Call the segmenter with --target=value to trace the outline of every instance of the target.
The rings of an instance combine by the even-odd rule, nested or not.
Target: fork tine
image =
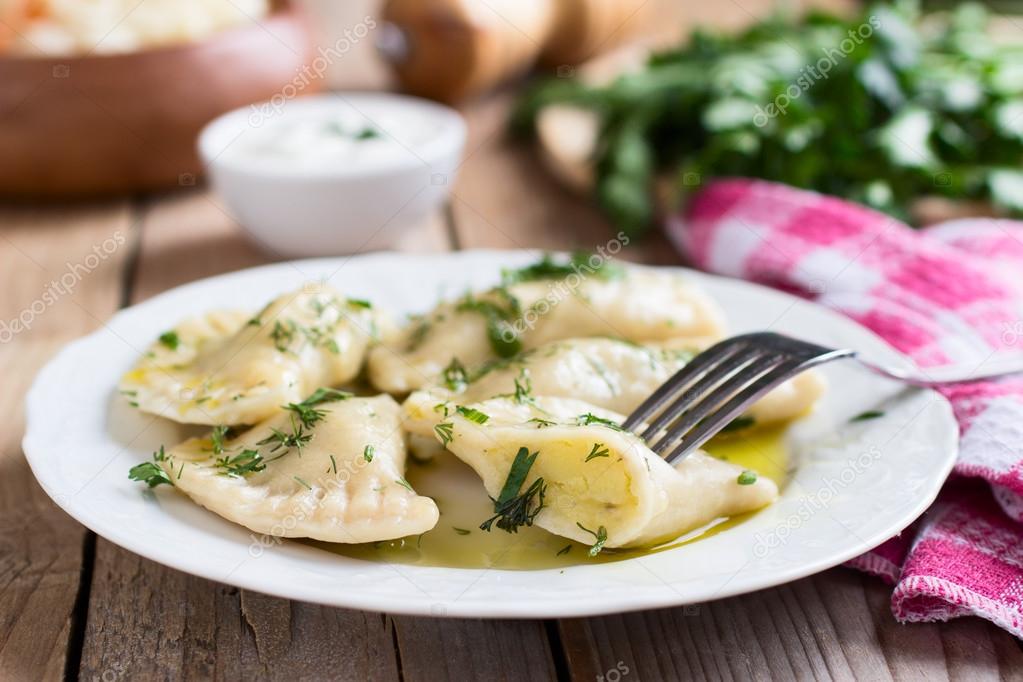
[[[680,418],[672,423],[666,434],[650,448],[661,455],[675,441],[714,413],[716,415],[719,410],[731,397],[786,361],[785,355],[773,354],[757,357],[709,393],[704,393],[701,400],[691,409],[686,412],[679,411]],[[648,441],[659,432],[650,430]]]
[[[790,359],[783,364],[776,367],[727,401],[719,410],[687,433],[680,431],[675,437],[682,436],[675,448],[665,457],[664,452],[671,443],[667,438],[659,444],[661,450],[654,449],[671,464],[693,450],[699,447],[716,434],[726,425],[745,411],[750,405],[781,384],[805,370],[809,363],[798,359]]]
[[[699,354],[664,383],[646,400],[630,414],[622,424],[622,428],[630,431],[653,416],[659,409],[683,387],[707,373],[742,349],[743,343],[740,337],[734,337],[717,343]]]
[[[744,347],[706,372],[700,379],[683,388],[679,386],[673,394],[679,398],[662,411],[648,426],[640,436],[648,440],[652,439],[655,435],[671,424],[695,404],[700,403],[717,390],[720,385],[738,374],[745,374],[748,370],[762,355],[758,349]]]

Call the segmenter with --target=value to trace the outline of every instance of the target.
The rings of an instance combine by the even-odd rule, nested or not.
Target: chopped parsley
[[[603,443],[594,443],[594,444],[590,452],[584,460],[586,462],[596,458],[609,457],[610,455],[609,449],[605,447]]]
[[[159,450],[153,453],[152,458],[153,462],[146,462],[133,466],[129,471],[129,479],[135,481],[144,482],[149,488],[153,488],[163,484],[174,485],[173,481],[160,464],[171,459],[166,453],[162,445]]]
[[[275,320],[270,336],[274,343],[275,348],[281,352],[288,352],[295,337],[296,325],[293,320],[289,320],[283,325],[279,320]]]
[[[160,335],[158,340],[163,345],[172,351],[177,350],[180,344],[180,340],[178,335],[175,331],[171,330]]]
[[[494,301],[477,299],[471,294],[467,294],[455,309],[460,312],[475,312],[483,315],[486,321],[487,336],[493,352],[502,358],[511,358],[521,351],[522,345],[518,332],[512,322],[521,315],[521,306],[518,299],[505,289],[500,287],[492,291],[505,299],[505,306]]]
[[[591,264],[594,255],[585,251],[575,251],[566,262],[557,262],[551,253],[545,253],[539,262],[517,269],[503,269],[502,274],[502,283],[506,286],[517,283],[551,279],[563,279],[574,273],[579,276],[593,276],[602,279],[612,279],[622,276],[624,271],[622,267],[611,263],[605,257],[597,256],[599,263]]]
[[[853,417],[848,421],[853,422],[858,422],[876,419],[884,416],[886,412],[880,411],[872,410],[863,412]]]
[[[754,472],[749,470],[746,470],[739,474],[736,482],[740,485],[751,485],[755,483],[758,479],[758,475]]]
[[[367,444],[364,449],[363,455],[365,462],[372,462],[375,454],[375,449],[373,445]]]
[[[607,530],[603,525],[599,526],[596,532],[585,527],[581,523],[577,522],[577,526],[584,531],[594,536],[595,542],[591,547],[588,553],[589,557],[595,557],[602,551],[607,540]]]
[[[366,309],[372,309],[372,303],[367,300],[362,299],[348,298],[347,300],[347,304],[352,307]]]
[[[544,505],[544,499],[547,486],[542,477],[538,478],[520,495],[520,491],[539,452],[530,453],[526,447],[520,447],[510,469],[507,478],[499,496],[494,502],[494,515],[480,525],[480,529],[490,532],[495,522],[498,528],[515,534],[520,526],[532,526],[533,521]]]
[[[526,404],[533,401],[532,392],[532,386],[530,376],[527,368],[523,367],[520,371],[519,375],[514,381],[515,392],[514,393],[514,401],[519,404]]]
[[[469,381],[467,370],[457,358],[453,358],[445,369],[442,375],[444,384],[450,391],[461,392],[468,385]]]
[[[490,416],[474,408],[461,406],[457,406],[456,409],[457,413],[468,420],[480,425],[485,424],[489,419]]]

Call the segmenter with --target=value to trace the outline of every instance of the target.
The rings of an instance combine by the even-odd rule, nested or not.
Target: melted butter
[[[744,521],[757,512],[721,519],[658,546],[640,549],[606,550],[592,558],[587,555],[590,547],[552,534],[537,527],[522,527],[514,535],[497,529],[487,532],[480,530],[479,524],[492,515],[493,505],[473,470],[446,451],[426,464],[410,460],[406,478],[419,494],[431,497],[437,502],[441,516],[436,527],[423,535],[383,542],[352,545],[313,542],[309,543],[331,552],[357,559],[415,565],[466,568],[535,569],[557,568],[584,563],[605,563],[664,551],[720,533]],[[770,478],[782,488],[789,477],[789,459],[784,443],[784,426],[718,436],[704,448],[713,455]]]

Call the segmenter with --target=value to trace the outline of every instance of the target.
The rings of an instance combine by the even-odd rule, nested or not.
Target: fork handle
[[[969,383],[995,379],[1016,374],[1023,374],[1023,355],[1017,354],[1010,355],[1004,354],[1000,357],[995,356],[970,367],[959,364],[909,370],[886,365],[879,365],[866,360],[861,356],[856,356],[862,365],[876,373],[914,386],[930,388],[951,384]]]

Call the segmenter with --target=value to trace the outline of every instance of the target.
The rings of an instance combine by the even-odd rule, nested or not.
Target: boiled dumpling
[[[274,414],[284,404],[299,401],[319,386],[336,385],[353,379],[360,371],[372,340],[391,329],[388,318],[365,301],[347,299],[325,285],[311,285],[275,299],[255,316],[237,312],[217,312],[184,322],[159,337],[136,367],[123,376],[119,389],[140,409],[183,423],[217,425],[253,424]]]
[[[406,451],[400,423],[400,408],[391,397],[356,398],[334,391],[323,390],[234,438],[227,439],[219,428],[209,437],[191,439],[163,453],[157,462],[169,481],[198,504],[253,531],[278,537],[307,537],[336,543],[358,543],[392,539],[424,533],[435,525],[440,514],[433,500],[416,494],[404,478]]]
[[[531,275],[511,273],[510,283],[479,295],[468,294],[458,301],[444,303],[392,342],[373,349],[368,364],[370,381],[380,390],[400,394],[437,382],[448,363],[457,358],[466,368],[476,369],[485,363],[566,338],[602,336],[617,337],[636,342],[687,344],[699,348],[723,335],[722,315],[716,305],[695,285],[680,275],[639,267],[633,267],[581,276],[549,279]],[[544,273],[562,266],[551,265],[537,272]]]
[[[695,351],[688,349],[647,346],[606,338],[561,340],[524,353],[477,376],[455,363],[443,375],[439,393],[446,389],[458,395],[457,400],[470,403],[505,394],[512,394],[528,385],[533,394],[548,397],[575,397],[597,406],[623,414],[629,414],[693,357]],[[810,370],[784,383],[752,406],[748,413],[758,425],[792,419],[808,412],[824,390],[824,381],[819,373]]]
[[[613,547],[647,546],[674,538],[717,519],[761,508],[777,499],[777,487],[772,481],[700,452],[693,453],[673,467],[655,454],[636,436],[616,428],[622,416],[573,399],[500,397],[469,405],[433,401],[427,392],[416,392],[404,404],[407,428],[417,433],[432,432],[437,440],[478,473],[489,495],[496,500],[494,524],[509,531],[529,521],[553,533],[585,543]]]

